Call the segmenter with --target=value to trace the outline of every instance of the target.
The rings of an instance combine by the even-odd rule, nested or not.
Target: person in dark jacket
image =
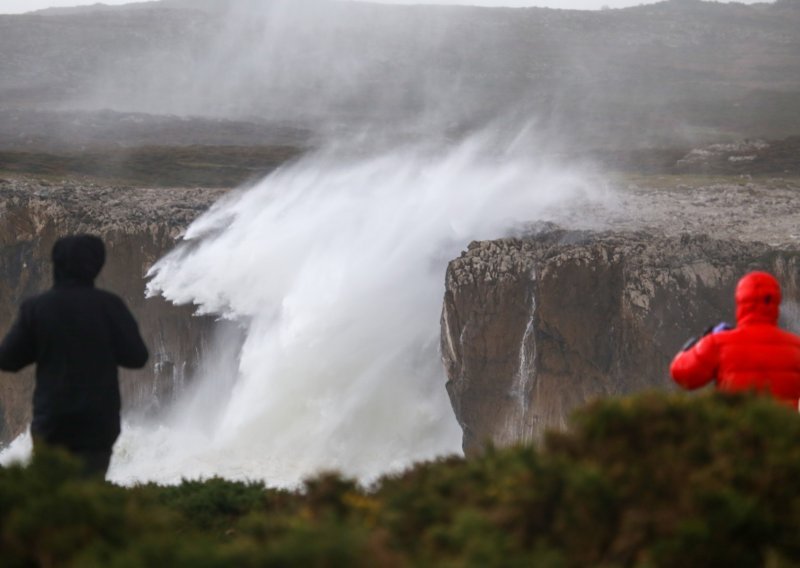
[[[112,293],[95,288],[94,281],[105,262],[105,248],[101,239],[91,235],[78,235],[58,239],[52,250],[54,285],[49,291],[23,302],[15,322],[0,346],[0,370],[16,372],[31,364],[36,363],[36,381],[33,399],[33,418],[31,429],[35,450],[42,445],[61,447],[83,460],[88,474],[105,476],[111,456],[112,448],[120,432],[120,393],[118,381],[118,367],[141,368],[147,363],[148,351],[140,335],[137,324],[122,300]]]
[[[670,367],[672,378],[685,389],[695,389],[714,381],[718,389],[725,392],[736,392],[752,390],[768,393],[777,400],[797,409],[800,398],[800,337],[781,329],[777,325],[781,300],[781,290],[778,281],[771,275],[765,272],[751,272],[740,279],[735,293],[737,326],[733,329],[725,325],[720,325],[697,341],[690,341],[681,352],[676,355]]]

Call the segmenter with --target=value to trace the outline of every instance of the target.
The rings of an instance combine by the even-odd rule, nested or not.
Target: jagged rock
[[[55,240],[61,236],[80,232],[90,232],[103,236],[107,246],[107,263],[98,281],[98,286],[111,290],[124,298],[138,320],[143,336],[151,351],[151,359],[144,371],[121,373],[123,404],[127,412],[136,409],[144,411],[161,401],[165,401],[191,371],[191,366],[201,351],[213,324],[209,318],[193,318],[191,306],[175,307],[159,298],[145,299],[145,275],[150,266],[174,245],[183,228],[222,194],[222,190],[108,188],[71,182],[52,184],[22,180],[0,181],[0,335],[4,335],[11,324],[22,299],[47,289],[51,284],[50,251]],[[8,441],[25,429],[30,420],[33,383],[33,368],[17,375],[0,374],[0,444]]]
[[[775,272],[784,284],[786,299],[800,299],[800,250],[776,249],[764,244],[717,240],[701,235],[669,237],[636,232],[626,233],[551,230],[529,238],[472,243],[463,255],[448,265],[442,320],[442,353],[448,377],[447,390],[464,433],[463,445],[467,454],[479,451],[487,442],[502,446],[538,439],[547,428],[561,427],[573,409],[591,398],[632,392],[650,388],[669,388],[668,362],[687,337],[722,319],[734,320],[733,293],[738,278],[748,270],[759,268]]]

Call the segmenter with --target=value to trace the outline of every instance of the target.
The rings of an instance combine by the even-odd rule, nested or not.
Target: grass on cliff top
[[[490,451],[476,459],[451,458],[419,465],[400,475],[388,477],[369,491],[334,473],[307,480],[304,492],[293,493],[215,479],[172,487],[144,486],[128,489],[76,479],[74,464],[57,455],[43,455],[29,468],[0,469],[0,544],[4,567],[27,566],[533,566],[555,567],[588,566],[798,566],[800,553],[800,416],[768,400],[745,397],[649,395],[597,402],[577,413],[570,432],[550,435],[541,449],[526,447]]]
[[[229,146],[145,146],[127,149],[92,150],[87,152],[61,155],[33,152],[0,152],[0,176],[19,175],[35,176],[51,180],[68,177],[109,184],[132,185],[146,187],[234,187],[268,173],[284,163],[299,156],[303,150],[289,146],[255,146],[251,147]]]

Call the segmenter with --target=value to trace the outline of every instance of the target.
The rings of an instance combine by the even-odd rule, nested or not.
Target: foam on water
[[[187,229],[184,243],[154,266],[149,291],[177,303],[195,302],[200,313],[216,314],[233,323],[220,337],[198,376],[168,419],[156,424],[126,424],[115,451],[109,478],[123,484],[147,481],[171,483],[190,478],[216,475],[236,479],[264,479],[269,485],[291,486],[319,470],[337,469],[366,481],[424,459],[460,452],[461,433],[448,401],[439,351],[439,323],[446,265],[473,239],[498,238],[526,221],[554,218],[570,202],[595,198],[595,191],[579,175],[564,168],[550,168],[529,159],[488,152],[484,143],[474,141],[438,153],[408,150],[358,160],[316,155],[280,170],[252,188],[229,195]]]

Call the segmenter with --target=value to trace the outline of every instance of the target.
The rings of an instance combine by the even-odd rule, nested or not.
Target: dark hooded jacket
[[[797,408],[800,397],[800,337],[780,329],[777,325],[781,295],[780,286],[774,277],[764,272],[752,272],[741,278],[736,290],[737,324],[735,329],[707,335],[694,345],[676,356],[671,365],[671,374],[676,382],[687,389],[699,388],[714,380],[720,390],[728,392],[755,390],[769,393],[777,399]]]
[[[25,301],[12,328],[0,346],[0,370],[16,371],[36,362],[36,385],[34,390],[32,433],[37,440],[78,450],[110,449],[120,432],[120,394],[118,382],[118,366],[141,369],[148,359],[148,352],[133,317],[121,299],[115,295],[94,287],[94,281],[106,260],[103,241],[94,236],[81,235],[59,239],[53,248],[54,286],[48,292]]]

